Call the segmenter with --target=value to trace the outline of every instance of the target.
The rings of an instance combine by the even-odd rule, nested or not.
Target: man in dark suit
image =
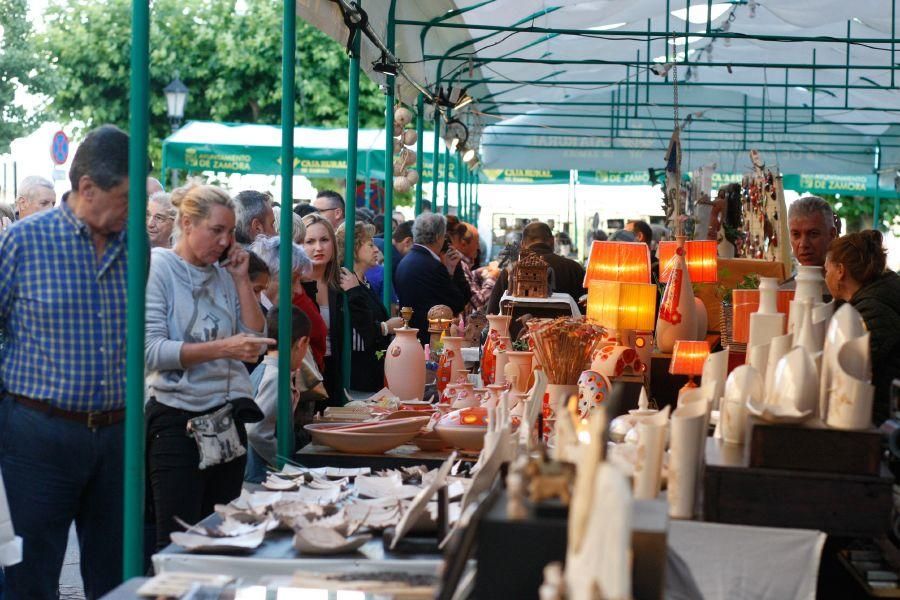
[[[409,326],[419,329],[418,338],[424,345],[429,339],[427,313],[433,306],[441,304],[449,306],[456,315],[462,311],[470,298],[471,291],[460,266],[461,254],[453,248],[444,249],[446,234],[446,220],[444,216],[436,213],[421,213],[413,224],[413,246],[400,262],[396,270],[394,281],[401,307],[410,306],[414,312]]]
[[[566,293],[573,297],[576,302],[585,292],[583,285],[585,272],[582,266],[575,261],[554,253],[554,246],[555,240],[551,229],[546,223],[535,221],[528,224],[523,230],[522,235],[521,248],[533,250],[546,261],[553,272],[554,287],[552,291]],[[504,269],[495,285],[487,307],[488,314],[498,314],[500,300],[508,288],[509,280],[508,270]]]

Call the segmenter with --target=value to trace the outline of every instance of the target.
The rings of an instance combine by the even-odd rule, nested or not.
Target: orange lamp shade
[[[713,240],[694,240],[685,242],[685,258],[688,268],[689,276],[692,283],[713,283],[718,281],[717,264],[717,242]],[[669,265],[678,245],[678,241],[659,241],[658,256],[661,270],[660,281],[668,282],[670,274]]]
[[[677,340],[675,344],[669,370],[671,374],[695,376],[702,375],[703,367],[706,359],[709,353],[709,344],[705,341],[695,341]]]
[[[587,317],[601,325],[613,330],[653,330],[655,324],[657,287],[650,283],[631,283],[599,280],[590,282],[588,288]]]
[[[593,241],[583,286],[587,288],[591,282],[599,280],[647,284],[651,282],[650,269],[650,257],[649,248],[646,243],[632,242]]]

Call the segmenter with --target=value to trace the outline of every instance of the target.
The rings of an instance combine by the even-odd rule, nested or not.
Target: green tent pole
[[[291,305],[292,247],[292,217],[294,152],[296,41],[296,4],[290,0],[283,1],[281,139],[281,192],[279,270],[280,308],[278,318],[279,339],[278,344],[278,402],[276,431],[279,469],[292,456],[294,443],[292,399],[290,384],[290,358],[292,319],[288,309]]]
[[[440,179],[439,169],[440,161],[440,150],[439,146],[441,137],[440,133],[441,129],[440,112],[435,101],[434,108],[434,135],[433,150],[432,173],[432,191],[431,202],[433,211],[437,212],[438,208],[437,204],[438,200],[438,183]]]
[[[467,218],[465,199],[465,178],[461,168],[461,163],[460,156],[458,153],[456,159],[457,171],[456,175],[457,187],[457,214],[460,220],[464,222]]]
[[[346,165],[345,210],[344,226],[345,230],[344,256],[343,267],[352,272],[354,266],[355,224],[356,200],[355,196],[358,154],[358,138],[359,120],[358,116],[359,98],[359,81],[360,75],[359,62],[361,33],[356,31],[351,49],[348,76],[349,81],[348,104],[348,132]],[[342,293],[343,301],[343,329],[341,358],[342,372],[342,384],[345,389],[350,389],[352,334],[349,303],[346,295]]]
[[[393,293],[393,281],[389,274],[393,273],[393,246],[392,242],[393,226],[393,135],[395,92],[394,78],[388,76],[385,82],[386,88],[385,111],[385,170],[384,213],[384,260],[383,264],[385,276],[383,280],[383,303],[390,316],[391,308]],[[392,55],[395,50],[395,20],[396,0],[391,0],[389,7],[386,31],[386,47]]]
[[[128,254],[127,283],[126,400],[124,475],[123,548],[123,579],[129,579],[143,574],[143,542],[145,486],[144,473],[145,310],[147,238],[146,233],[146,184],[148,158],[149,82],[149,5],[148,1],[132,0],[132,31],[130,88],[129,199],[127,247]]]
[[[419,93],[417,99],[417,109],[416,122],[417,136],[416,151],[417,155],[416,162],[416,168],[419,178],[415,193],[414,215],[417,216],[422,212],[422,201],[424,181],[423,169],[424,129],[424,95]]]
[[[875,174],[875,191],[873,213],[873,229],[881,231],[880,183],[881,151],[881,147],[880,142],[876,142],[875,161],[875,166],[874,170]]]
[[[446,217],[449,213],[449,195],[448,191],[449,179],[449,148],[445,144],[444,155],[444,171],[443,176],[444,186],[443,190],[444,194],[443,199],[443,213]]]
[[[364,190],[365,206],[370,209],[372,209],[371,196],[371,192],[369,183],[371,178],[371,165],[370,167],[371,150],[366,151]]]

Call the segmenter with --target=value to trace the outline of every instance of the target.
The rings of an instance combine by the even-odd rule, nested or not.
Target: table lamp
[[[685,242],[685,258],[691,281],[695,283],[714,283],[718,281],[717,262],[717,242],[713,240],[691,240]],[[657,254],[662,271],[660,275],[660,281],[666,284],[669,280],[671,272],[670,266],[672,259],[678,246],[678,241],[660,241]]]
[[[583,286],[588,289],[590,282],[599,280],[636,283],[651,283],[649,247],[645,243],[635,242],[625,242],[593,241]]]
[[[649,369],[650,354],[652,349],[647,336],[635,336],[634,331],[652,331],[655,319],[656,287],[653,283],[636,283],[601,280],[591,281],[588,287],[587,317],[615,332],[615,336],[619,345],[635,348],[643,364]]]
[[[688,382],[679,390],[679,398],[687,390],[697,387],[694,377],[702,375],[704,364],[709,353],[709,346],[706,341],[676,340],[674,346],[669,371],[672,374],[689,376]]]

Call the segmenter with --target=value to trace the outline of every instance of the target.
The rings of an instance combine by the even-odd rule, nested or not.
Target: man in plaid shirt
[[[0,325],[6,341],[0,355],[0,469],[6,482],[12,521],[23,539],[24,561],[7,571],[6,593],[13,599],[56,599],[71,521],[76,524],[81,554],[81,570],[87,597],[101,597],[120,582],[123,496],[123,429],[125,388],[126,276],[125,230],[128,204],[128,135],[114,126],[104,126],[90,132],[78,148],[70,170],[71,194],[59,207],[19,221],[0,234]]]

